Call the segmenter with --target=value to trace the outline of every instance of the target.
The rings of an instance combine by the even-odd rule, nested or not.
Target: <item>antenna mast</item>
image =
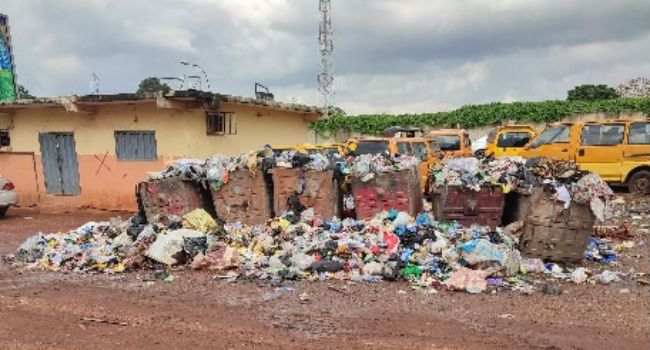
[[[331,0],[319,0],[320,21],[319,36],[320,65],[321,69],[317,79],[318,83],[318,90],[320,94],[323,109],[322,114],[325,119],[329,116],[329,108],[334,99],[335,94],[334,83],[334,79],[331,59],[333,51],[333,36],[331,22]]]

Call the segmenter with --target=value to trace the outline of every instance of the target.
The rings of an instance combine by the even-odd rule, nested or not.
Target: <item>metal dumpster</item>
[[[530,197],[530,201],[535,204],[530,207],[524,223],[524,231],[520,241],[520,249],[523,256],[537,258],[544,260],[563,262],[580,261],[588,244],[588,238],[592,234],[595,218],[589,207],[572,202],[568,210],[564,210],[563,203],[556,203],[551,199],[551,195],[540,188],[535,188]]]
[[[339,203],[340,193],[338,182],[333,175],[333,171],[329,170],[320,172],[304,171],[297,169],[275,168],[271,170],[273,182],[273,207],[275,215],[279,215],[284,211],[289,209],[288,201],[295,194],[302,205],[307,208],[314,208],[315,213],[319,215],[324,219],[330,219],[334,216],[340,216]]]
[[[171,215],[176,215],[181,216],[195,209],[201,208],[205,208],[206,194],[196,182],[184,180],[182,177],[176,177],[157,180],[153,180],[142,182],[136,185],[136,195],[138,199],[140,208],[144,213],[149,223],[157,222],[163,217]]]
[[[464,187],[456,186],[449,186],[432,189],[430,196],[434,215],[437,220],[444,221],[456,221],[465,226],[470,226],[476,224],[495,228],[501,225],[504,206],[504,195],[500,186],[496,186],[482,187],[478,192]]]
[[[366,182],[361,182],[358,178],[353,178],[351,184],[351,188],[355,203],[355,210],[357,219],[369,219],[384,210],[394,209],[407,212],[411,215],[415,216],[422,211],[422,192],[417,168],[411,170],[389,173],[384,173],[376,174],[374,178]]]
[[[218,189],[211,188],[212,199],[216,210],[217,216],[226,222],[240,222],[247,225],[255,225],[262,224],[272,217],[270,193],[262,171],[252,173],[248,170],[244,169],[240,169],[229,173],[229,181]]]

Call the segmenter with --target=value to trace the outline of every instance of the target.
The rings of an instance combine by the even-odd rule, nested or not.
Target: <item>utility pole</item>
[[[329,107],[334,103],[335,92],[333,71],[331,59],[333,52],[333,37],[331,21],[331,0],[319,0],[320,23],[319,32],[319,40],[320,62],[321,70],[317,77],[318,85],[318,89],[320,96],[323,110],[322,113],[323,118],[329,118]]]

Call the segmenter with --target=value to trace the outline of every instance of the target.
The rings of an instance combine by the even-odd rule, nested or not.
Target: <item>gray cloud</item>
[[[351,113],[432,111],[456,107],[464,104],[508,100],[564,98],[567,90],[580,83],[616,83],[632,77],[650,75],[647,54],[650,50],[650,1],[472,0],[333,0],[337,103]],[[304,103],[319,103],[314,80],[319,68],[317,45],[318,24],[317,1],[293,0],[140,0],[120,1],[98,0],[6,0],[2,9],[10,18],[19,81],[37,95],[86,94],[91,73],[97,73],[102,80],[101,93],[134,91],[142,78],[149,76],[176,76],[199,73],[178,64],[182,58],[202,64],[210,74],[213,89],[223,93],[251,95],[255,80],[266,84],[283,100],[296,99]]]

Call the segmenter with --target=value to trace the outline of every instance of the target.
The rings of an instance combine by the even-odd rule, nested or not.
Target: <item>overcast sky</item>
[[[564,99],[569,88],[582,83],[603,83],[613,85],[630,78],[650,75],[650,0],[332,0],[336,102],[350,114],[383,112],[406,113],[446,110],[466,104],[498,101]],[[2,0],[0,11],[9,16],[18,78],[34,95],[51,96],[88,93],[92,72],[101,78],[100,93],[134,92],[142,77],[193,75],[200,73],[179,65],[181,59],[201,64],[207,70],[214,91],[252,97],[254,81],[269,86],[279,100],[318,104],[316,77],[319,71],[318,38],[318,0]]]

